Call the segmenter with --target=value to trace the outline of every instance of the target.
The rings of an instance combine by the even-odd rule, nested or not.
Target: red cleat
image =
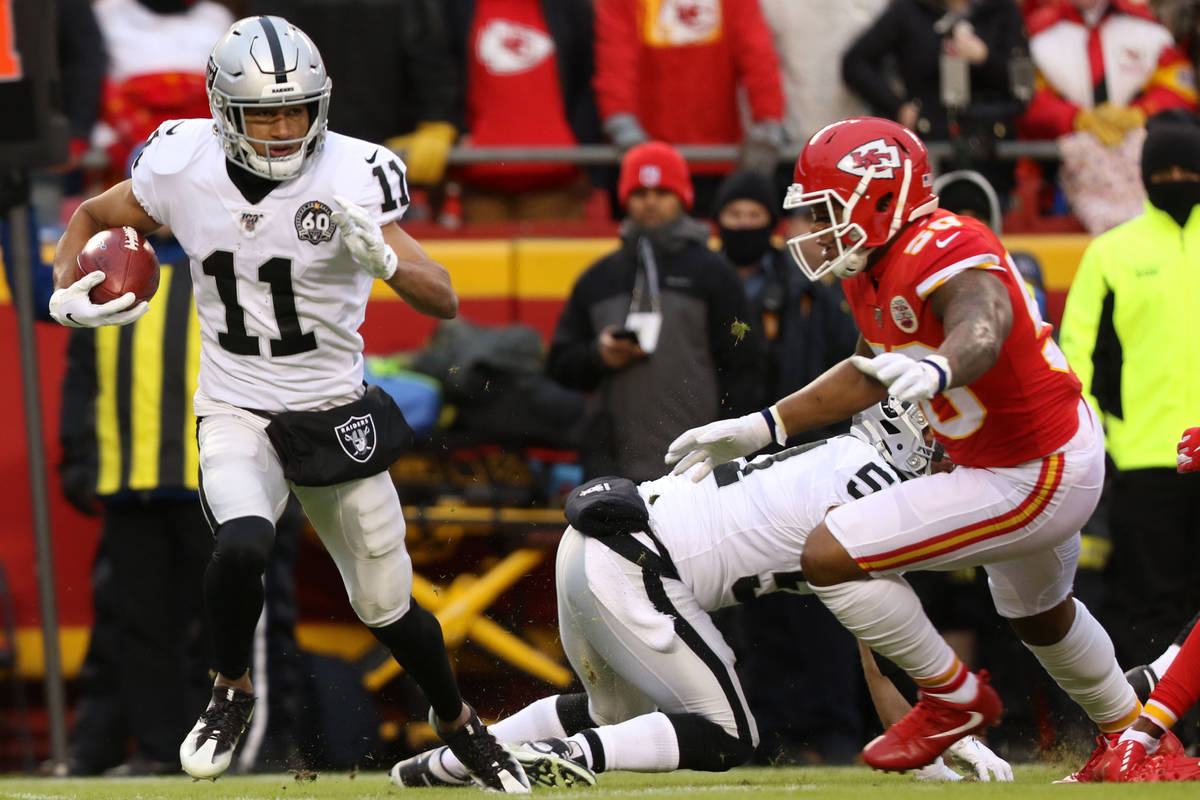
[[[1200,759],[1190,758],[1181,754],[1164,754],[1157,752],[1146,757],[1139,769],[1128,778],[1126,782],[1166,782],[1195,781],[1200,780]]]
[[[1144,746],[1139,742],[1131,740],[1117,742],[1115,746],[1107,748],[1096,761],[1092,772],[1093,780],[1103,782],[1130,782],[1133,775],[1143,767],[1148,756]]]
[[[1194,780],[1200,779],[1200,760],[1186,757],[1181,743],[1174,734],[1168,731],[1161,738],[1159,746],[1153,754],[1147,754],[1143,745],[1135,741],[1118,742],[1099,756],[1094,767],[1092,780],[1106,782],[1148,782]]]
[[[1098,768],[1109,752],[1114,749],[1120,736],[1120,732],[1097,735],[1097,747],[1082,768],[1074,773],[1054,782],[1058,784],[1084,782],[1097,782],[1101,780],[1098,773]]]
[[[919,702],[900,720],[864,748],[863,757],[867,764],[881,770],[900,771],[922,767],[932,762],[955,741],[998,722],[1003,710],[999,696],[989,684],[986,671],[979,671],[979,692],[974,701],[964,704],[951,703],[922,691]]]

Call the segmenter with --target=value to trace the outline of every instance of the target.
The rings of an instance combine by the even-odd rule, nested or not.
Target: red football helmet
[[[831,271],[841,279],[858,273],[865,264],[866,254],[859,251],[885,245],[906,222],[936,210],[938,199],[932,190],[933,178],[926,147],[909,129],[888,119],[867,117],[846,119],[826,126],[809,139],[796,162],[794,182],[789,188],[783,205],[785,209],[809,207],[817,224],[813,231],[790,238],[787,245],[802,270],[813,280]],[[801,243],[831,235],[837,253],[814,266],[802,251]]]

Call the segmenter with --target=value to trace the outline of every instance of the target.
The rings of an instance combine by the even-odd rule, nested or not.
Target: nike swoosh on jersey
[[[65,317],[69,320],[74,323],[79,324],[77,320],[74,317],[72,313],[69,312],[65,314]]]
[[[378,154],[378,151],[376,151],[368,158],[363,159],[369,164],[373,164]]]
[[[969,718],[967,722],[960,726],[945,732],[930,735],[925,738],[933,739],[944,738],[967,733],[976,727],[983,719],[983,714],[975,711],[968,712]]]
[[[934,242],[939,248],[943,248],[947,246],[955,238],[962,232],[960,231],[954,233],[943,239],[938,239]]]
[[[180,122],[170,128],[166,131],[166,135],[173,135],[178,127],[180,127],[184,122]]]

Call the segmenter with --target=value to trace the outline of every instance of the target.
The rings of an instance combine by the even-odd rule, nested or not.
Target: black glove
[[[100,516],[101,510],[95,491],[96,475],[90,467],[83,465],[75,465],[61,468],[60,473],[61,489],[66,500],[75,508],[82,513],[89,516]]]

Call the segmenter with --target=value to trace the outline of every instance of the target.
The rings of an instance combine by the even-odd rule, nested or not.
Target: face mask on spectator
[[[772,230],[772,226],[768,225],[760,228],[749,228],[733,229],[720,226],[719,230],[722,248],[733,264],[741,266],[755,263],[760,260],[769,247]]]
[[[1200,204],[1200,182],[1192,181],[1166,181],[1168,182],[1150,183],[1146,188],[1149,201],[1157,208],[1167,213],[1182,227],[1186,224],[1194,206]]]

